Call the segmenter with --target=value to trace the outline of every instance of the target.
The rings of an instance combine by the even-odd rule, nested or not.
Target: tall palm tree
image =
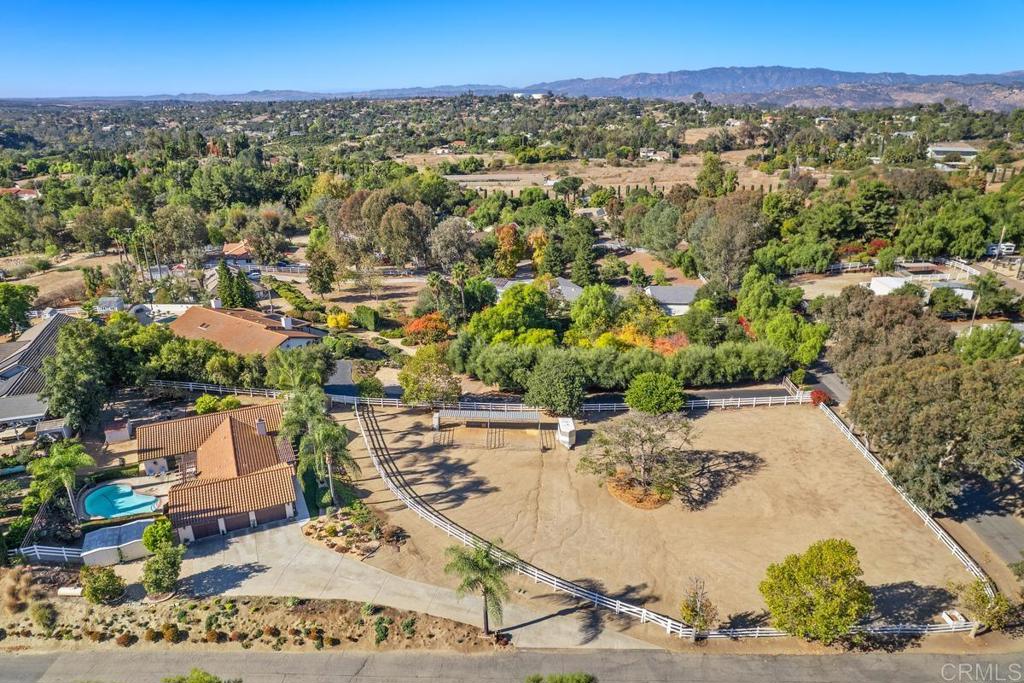
[[[45,502],[51,499],[62,487],[66,491],[73,513],[75,509],[74,490],[76,480],[76,470],[96,465],[94,460],[77,440],[58,441],[52,445],[48,456],[31,462],[28,466],[28,470],[38,484],[41,500]]]
[[[451,272],[451,277],[452,281],[459,290],[461,301],[461,310],[460,314],[463,319],[467,317],[466,312],[465,287],[469,270],[467,265],[464,262],[460,261],[452,265]]]
[[[347,448],[349,437],[347,428],[328,419],[316,421],[301,438],[297,455],[301,458],[312,458],[317,476],[322,479],[327,478],[332,500],[337,503],[334,486],[334,467],[339,465],[350,477],[361,472],[358,464],[350,454]]]
[[[290,393],[283,407],[280,432],[283,437],[293,442],[304,434],[310,431],[319,422],[327,422],[327,396],[320,386],[304,386]]]
[[[471,593],[480,593],[483,599],[483,628],[485,635],[490,635],[489,618],[500,624],[503,616],[503,604],[510,596],[510,589],[504,579],[515,570],[512,565],[499,562],[491,553],[501,541],[498,539],[482,547],[469,548],[459,545],[450,546],[445,551],[450,561],[444,567],[445,573],[457,575],[461,580],[456,589],[456,594],[461,597]]]
[[[440,274],[436,272],[429,272],[426,279],[426,284],[433,296],[435,308],[440,310],[440,293],[441,285],[443,280]]]

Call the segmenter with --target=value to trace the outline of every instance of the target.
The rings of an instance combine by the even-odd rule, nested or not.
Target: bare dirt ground
[[[871,272],[847,273],[835,275],[809,274],[796,277],[791,280],[790,284],[801,287],[804,292],[804,300],[812,300],[818,296],[837,296],[846,286],[857,285],[866,285],[878,274]]]
[[[414,488],[442,513],[485,538],[501,538],[503,546],[554,574],[674,616],[690,576],[703,576],[725,622],[740,626],[762,623],[764,605],[757,587],[768,565],[823,538],[843,537],[858,547],[865,580],[874,588],[878,622],[932,622],[953,600],[943,587],[951,581],[969,580],[969,575],[821,414],[810,406],[709,412],[697,418],[695,447],[731,454],[751,472],[732,472],[738,481],[717,491],[702,509],[688,510],[678,499],[655,511],[633,510],[611,497],[595,478],[575,472],[579,453],[552,446],[540,453],[537,429],[502,430],[503,447],[488,450],[486,429],[458,427],[435,434],[430,429],[430,414],[378,410],[378,417],[393,455]],[[451,579],[443,574],[443,550],[451,541],[407,510],[371,476],[361,482],[372,494],[368,502],[395,523],[410,531],[411,541],[401,551],[370,560],[383,568],[415,579],[446,585]],[[543,586],[520,585],[521,595],[544,595]],[[366,458],[360,439],[352,443],[354,453]],[[581,441],[594,425],[581,429]],[[373,473],[368,459],[363,474]]]
[[[78,299],[85,292],[80,269],[87,266],[103,266],[105,270],[110,264],[118,262],[117,254],[94,255],[89,253],[77,253],[64,260],[47,259],[53,261],[55,268],[35,274],[15,282],[34,286],[39,289],[38,299],[45,302],[59,298]],[[47,258],[40,254],[24,254],[15,256],[0,258],[0,268],[9,269],[21,264],[26,263],[34,258]]]
[[[592,183],[605,186],[645,185],[649,187],[652,183],[663,190],[680,183],[695,184],[697,174],[701,167],[701,155],[691,154],[667,162],[657,161],[634,162],[630,165],[613,166],[602,160],[568,160],[541,164],[519,165],[508,165],[502,169],[453,178],[466,187],[481,187],[489,190],[520,191],[526,187],[537,186],[544,187],[545,180],[565,175],[578,176],[587,184]],[[778,187],[781,181],[779,174],[765,174],[744,165],[744,159],[756,150],[749,149],[726,152],[721,155],[727,166],[737,170],[739,184],[746,187],[771,186]],[[434,166],[447,156],[441,155],[409,155],[403,160],[421,167]]]

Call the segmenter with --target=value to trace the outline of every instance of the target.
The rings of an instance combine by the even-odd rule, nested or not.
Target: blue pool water
[[[84,502],[85,512],[90,516],[97,516],[107,518],[111,518],[150,512],[157,508],[157,497],[135,493],[130,486],[122,484],[113,484],[101,486],[87,495]]]

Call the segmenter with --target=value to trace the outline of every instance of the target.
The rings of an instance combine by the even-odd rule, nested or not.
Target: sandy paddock
[[[942,587],[971,577],[819,411],[809,406],[712,411],[697,417],[695,447],[732,453],[752,467],[702,509],[690,511],[677,500],[655,511],[636,511],[613,498],[593,477],[575,472],[579,454],[554,446],[550,430],[542,437],[548,449],[541,455],[536,427],[502,430],[503,447],[487,449],[487,429],[459,427],[432,433],[429,412],[376,411],[390,449],[411,485],[442,513],[485,538],[501,538],[504,546],[545,570],[674,616],[690,576],[703,576],[723,618],[736,625],[757,623],[765,607],[757,589],[768,565],[825,537],[845,537],[858,548],[866,581],[874,588],[880,620],[888,622],[932,622],[953,600]],[[428,582],[450,585],[452,579],[443,575],[443,550],[452,541],[403,507],[374,476],[360,438],[351,445],[364,466],[361,486],[371,492],[369,503],[412,534],[403,552],[381,555],[370,561],[388,570]],[[543,588],[521,580],[516,584],[523,595],[544,595]],[[345,421],[355,430],[355,419]]]

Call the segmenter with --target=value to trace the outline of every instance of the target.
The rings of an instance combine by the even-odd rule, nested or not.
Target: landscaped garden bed
[[[306,536],[341,554],[345,554],[364,559],[373,555],[386,546],[398,548],[406,542],[407,536],[400,527],[384,523],[376,513],[359,501],[355,501],[348,506],[317,519],[304,527],[304,532]]]
[[[0,651],[31,649],[117,648],[122,647],[151,648],[186,647],[293,651],[333,649],[384,650],[436,649],[469,652],[488,652],[502,647],[492,638],[485,638],[477,627],[426,615],[341,600],[307,600],[279,597],[252,597],[197,599],[178,597],[156,604],[127,599],[115,605],[91,605],[81,598],[56,598],[56,587],[77,582],[75,572],[34,568],[0,570],[0,586],[15,597],[4,601],[0,623]]]

